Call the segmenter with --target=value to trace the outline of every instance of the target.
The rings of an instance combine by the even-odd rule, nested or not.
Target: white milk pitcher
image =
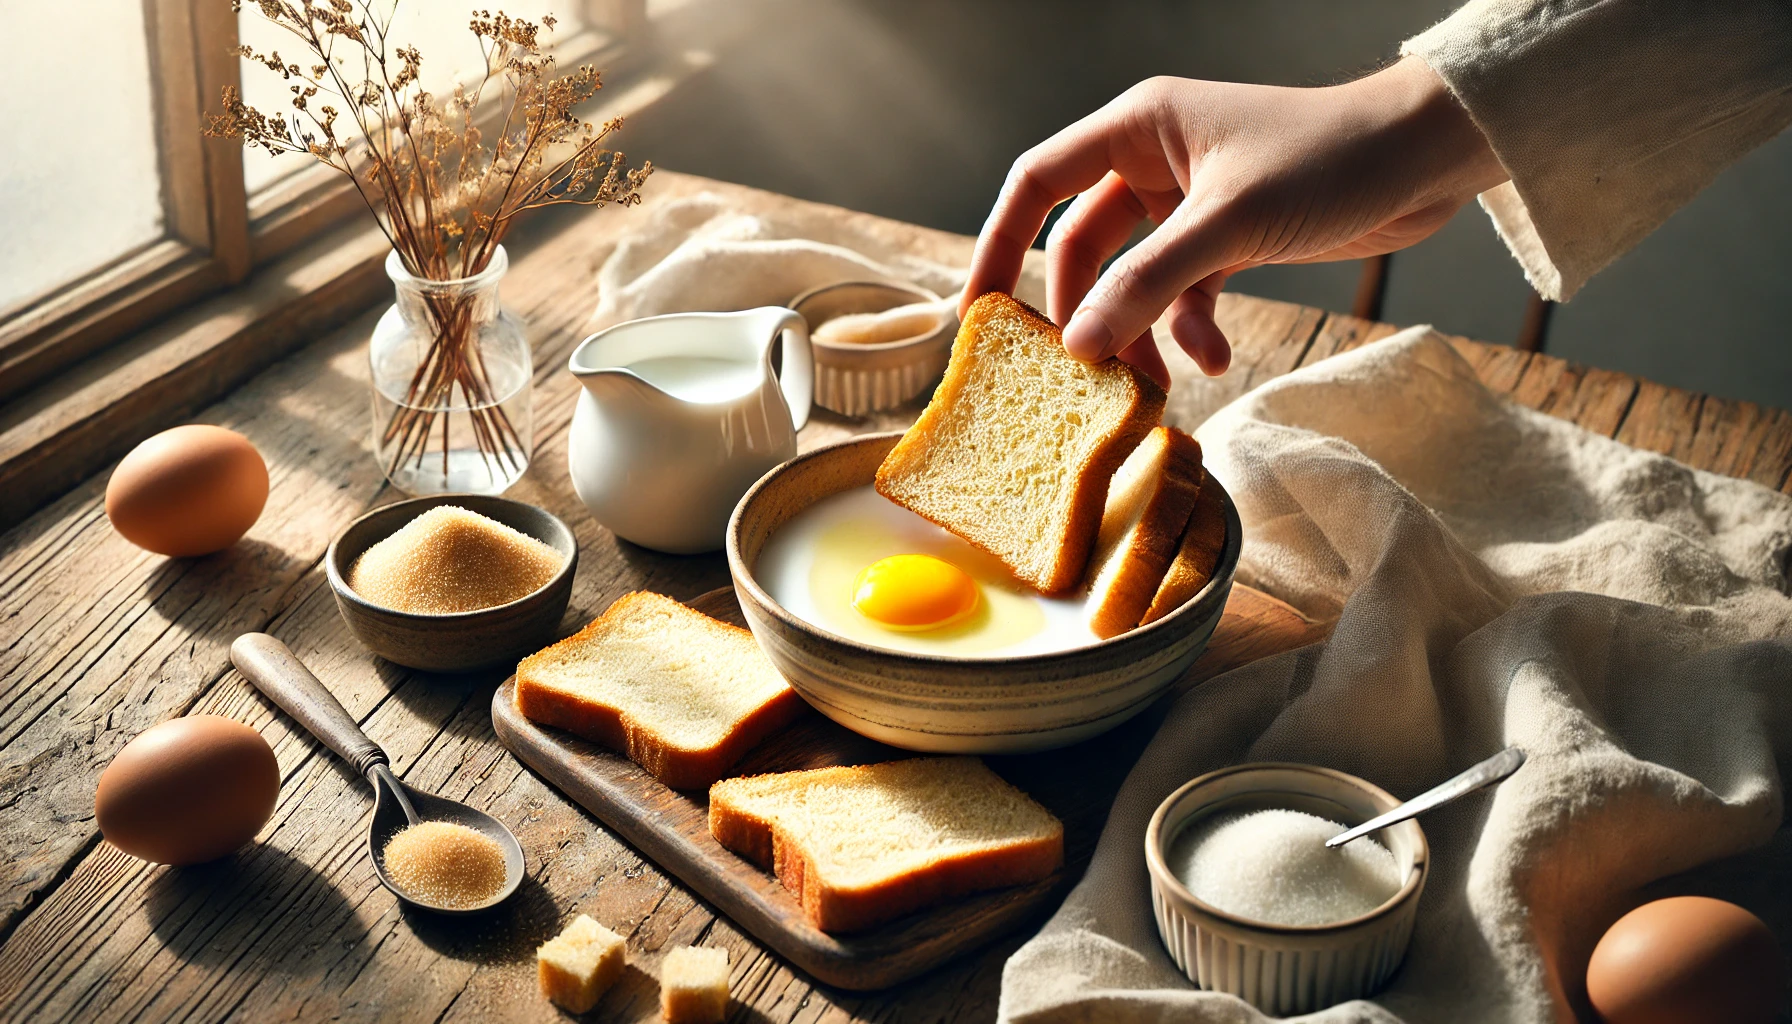
[[[791,309],[767,306],[744,311],[677,313],[622,323],[586,338],[571,355],[568,368],[583,386],[571,427],[567,452],[574,489],[596,519],[624,539],[660,551],[684,554],[721,549],[727,522],[738,500],[766,471],[796,455],[796,432],[808,419],[812,400],[813,362],[806,320]],[[782,337],[782,374],[773,371],[772,347]]]

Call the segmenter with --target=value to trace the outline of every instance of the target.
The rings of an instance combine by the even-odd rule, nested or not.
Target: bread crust
[[[1164,432],[1166,449],[1159,478],[1131,540],[1111,556],[1120,560],[1104,594],[1095,594],[1089,620],[1092,631],[1105,640],[1139,626],[1176,559],[1180,542],[1202,489],[1203,472],[1201,447],[1192,437],[1175,427],[1158,427]],[[1106,566],[1090,565],[1092,575]]]
[[[875,490],[1001,560],[1018,578],[1046,594],[1061,594],[1075,589],[1082,580],[1103,514],[1109,479],[1161,418],[1168,397],[1164,389],[1141,370],[1113,358],[1096,365],[1124,375],[1130,383],[1131,404],[1118,428],[1099,443],[1076,478],[1063,540],[1050,568],[1042,573],[1011,562],[1004,554],[993,550],[969,534],[963,524],[936,518],[926,510],[906,504],[899,494],[896,480],[919,473],[925,451],[967,386],[968,369],[974,358],[972,351],[983,325],[1007,318],[1020,318],[1031,329],[1061,344],[1061,330],[1039,311],[1007,294],[993,292],[977,297],[965,315],[944,375],[930,402],[915,423],[895,445],[875,474]]]
[[[602,634],[637,603],[672,601],[658,594],[631,592],[618,599],[607,611],[577,634],[523,660],[518,667],[513,698],[518,711],[535,723],[561,728],[624,754],[673,789],[703,789],[724,777],[746,752],[770,734],[794,720],[806,706],[797,693],[788,687],[736,722],[716,745],[702,748],[681,747],[633,720],[627,709],[571,694],[535,680],[529,671],[532,662],[563,648],[578,647]],[[705,628],[730,631],[750,637],[749,631],[705,616]],[[686,608],[691,615],[703,614]]]
[[[1139,624],[1150,624],[1175,610],[1195,596],[1210,580],[1226,542],[1228,530],[1220,488],[1207,486],[1209,478],[1204,473],[1202,487],[1181,538],[1176,556]]]
[[[826,886],[800,842],[772,822],[728,801],[726,792],[712,790],[709,811],[710,831],[718,842],[756,864],[773,872],[785,889],[797,897],[807,919],[816,929],[833,934],[866,930],[952,898],[981,891],[1031,883],[1049,876],[1063,864],[1063,828],[1054,816],[1054,830],[1045,837],[1024,840],[931,863],[926,866],[859,889],[842,889]]]

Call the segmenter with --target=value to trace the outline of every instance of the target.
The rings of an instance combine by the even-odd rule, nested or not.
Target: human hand
[[[1433,233],[1473,196],[1508,179],[1482,134],[1436,74],[1419,59],[1411,57],[1362,80],[1325,88],[1287,88],[1166,78],[1148,79],[1017,159],[978,240],[962,305],[987,291],[1012,291],[1023,259],[1052,207],[1075,195],[1048,240],[1048,316],[1064,327],[1064,345],[1072,355],[1091,362],[1118,354],[1168,386],[1168,373],[1150,327],[1168,309],[1172,337],[1208,375],[1220,375],[1230,362],[1230,347],[1213,318],[1216,297],[1229,274],[1261,264],[1354,259],[1404,248]],[[1147,217],[1158,227],[1102,273],[1100,269]]]

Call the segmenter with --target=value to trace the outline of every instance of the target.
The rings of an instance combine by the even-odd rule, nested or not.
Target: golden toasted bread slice
[[[838,767],[723,780],[710,789],[710,830],[722,845],[771,870],[800,902],[810,922],[827,933],[860,930],[974,891],[1033,882],[1049,875],[1063,863],[1063,826],[1055,816],[972,757],[920,758],[854,767]]]
[[[1227,538],[1227,527],[1220,489],[1206,485],[1210,478],[1204,475],[1202,487],[1181,538],[1176,556],[1140,622],[1143,626],[1170,613],[1196,595],[1212,577]]]
[[[996,556],[1021,580],[1048,594],[1069,591],[1081,582],[1101,519],[1111,476],[1162,416],[1166,392],[1141,371],[1116,359],[1088,365],[1064,351],[1059,329],[1040,313],[1003,293],[979,296],[965,316],[943,378],[927,408],[882,463],[875,477],[878,492]]]
[[[794,718],[804,706],[746,630],[715,620],[662,595],[635,591],[618,599],[604,614],[579,633],[522,660],[516,672],[515,703],[521,714],[534,721],[568,730],[621,752],[674,789],[702,788],[719,779],[755,743]]]
[[[1123,633],[1139,625],[1177,555],[1179,544],[1202,485],[1201,446],[1181,429],[1160,426],[1152,431],[1113,476],[1089,571],[1088,622],[1093,633],[1104,639]]]

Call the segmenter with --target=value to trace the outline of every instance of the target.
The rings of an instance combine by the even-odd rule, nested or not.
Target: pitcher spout
[[[616,366],[583,366],[574,364],[568,367],[583,389],[595,398],[601,399],[644,388],[652,388],[626,367]]]
[[[635,373],[628,365],[639,358],[639,353],[631,350],[640,346],[625,336],[620,337],[612,330],[589,336],[575,348],[568,361],[568,369],[588,394],[600,401],[619,398],[628,395],[647,397],[658,393],[658,389]]]
[[[806,324],[799,315],[781,306],[731,312],[688,312],[628,321],[585,339],[569,357],[568,368],[583,387],[569,432],[567,458],[575,490],[595,517],[620,537],[658,550],[687,553],[720,548],[728,518],[743,493],[766,471],[796,454],[796,435],[809,411],[812,372]],[[776,339],[783,339],[781,358],[771,358]]]

